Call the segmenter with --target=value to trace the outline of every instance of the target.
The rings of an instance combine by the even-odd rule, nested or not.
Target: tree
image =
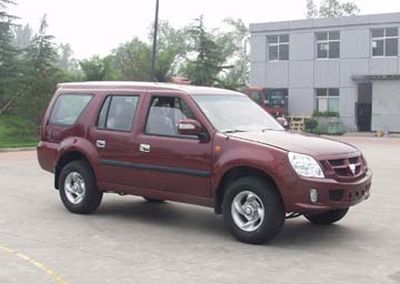
[[[111,56],[113,69],[118,73],[114,75],[121,80],[148,81],[150,76],[151,49],[150,49],[149,45],[141,41],[136,37],[130,41],[120,45],[117,49],[114,50]]]
[[[73,51],[69,43],[62,43],[57,46],[58,59],[57,66],[61,69],[68,71],[76,71],[78,68],[79,63],[76,59],[72,58],[73,54]]]
[[[222,71],[219,75],[219,80],[222,87],[233,89],[237,89],[246,85],[249,71],[249,56],[247,47],[248,45],[249,32],[247,27],[242,20],[238,19],[227,18],[222,22],[227,25],[227,29],[222,32],[218,32],[216,42],[222,53],[224,60],[223,66],[230,68],[222,68]]]
[[[309,18],[314,18],[318,17],[318,12],[317,7],[314,2],[313,0],[307,0],[306,7],[306,17]]]
[[[15,89],[15,79],[17,74],[17,68],[19,65],[17,61],[17,51],[12,44],[12,34],[11,29],[13,25],[12,21],[17,18],[15,16],[8,14],[7,9],[9,4],[14,4],[14,2],[7,0],[0,0],[0,114],[4,113],[8,109],[11,99],[14,95],[13,87]]]
[[[360,10],[356,4],[352,1],[344,2],[343,3],[338,0],[323,0],[320,4],[319,8],[315,5],[313,0],[307,0],[306,8],[306,12],[307,18],[311,18],[322,17],[320,18],[328,17],[332,17],[349,16],[359,14]]]
[[[213,35],[207,32],[204,25],[202,15],[200,18],[195,20],[195,24],[188,29],[188,32],[191,38],[191,49],[186,59],[186,62],[181,69],[181,72],[190,79],[193,84],[198,85],[210,86],[218,82],[218,75],[221,70],[221,66],[225,59],[222,54],[222,53],[214,39]]]
[[[47,25],[46,14],[41,19],[38,33],[33,38],[30,45],[24,52],[21,57],[23,63],[19,66],[15,93],[9,102],[9,106],[15,114],[23,118],[28,122],[37,123],[47,104],[54,91],[55,87],[58,82],[63,80],[63,73],[56,66],[58,60],[56,46],[52,35],[47,34]],[[33,126],[33,131],[36,131]]]
[[[54,42],[54,36],[47,34],[47,25],[46,16],[44,15],[40,22],[40,27],[37,33],[33,36],[32,29],[28,26],[21,27],[13,24],[15,17],[7,13],[7,6],[15,3],[8,0],[0,0],[0,115],[5,114],[12,115],[10,122],[15,130],[11,135],[19,139],[26,137],[31,140],[36,138],[39,119],[55,89],[57,83],[71,78],[71,74],[66,71],[60,69],[57,65],[60,60],[57,53],[57,47]],[[65,52],[65,57],[67,57],[67,48]]]
[[[186,52],[188,45],[188,37],[184,30],[185,29],[176,29],[171,26],[167,21],[160,21],[158,31],[157,58],[156,63],[155,74],[157,81],[161,82],[165,82],[170,80],[173,75],[178,71],[179,64],[183,57]],[[153,30],[148,37],[153,38]]]
[[[79,62],[79,63],[84,74],[85,79],[88,81],[101,81],[106,80],[107,71],[107,67],[104,59],[99,57],[100,56],[94,56],[89,59],[86,59]]]
[[[215,29],[208,32],[204,25],[202,16],[193,25],[188,28],[188,33],[190,37],[190,42],[188,50],[179,75],[189,78],[192,83],[199,85],[208,85],[219,86],[231,89],[237,89],[246,85],[248,76],[249,66],[248,44],[249,32],[247,27],[242,20],[238,19],[227,18],[223,22],[224,26],[219,29]]]
[[[8,13],[7,11],[9,5],[13,5],[17,4],[13,1],[11,0],[0,0],[0,23],[10,24],[8,25],[10,25],[13,20],[17,19],[17,17]]]
[[[55,71],[58,58],[58,56],[55,43],[53,42],[54,36],[47,34],[47,26],[48,28],[47,20],[47,16],[46,14],[41,18],[39,32],[33,39],[31,44],[28,48],[28,61],[31,62],[34,69],[39,72],[43,79],[47,79],[52,71]]]
[[[354,3],[350,1],[348,2],[342,3],[341,7],[342,11],[342,16],[346,16],[346,15],[350,16],[352,15],[356,15],[360,13],[360,10],[358,6]]]
[[[19,25],[12,28],[13,36],[13,43],[14,47],[20,50],[26,49],[30,44],[33,38],[34,33],[32,29],[29,24],[24,25],[23,27]]]

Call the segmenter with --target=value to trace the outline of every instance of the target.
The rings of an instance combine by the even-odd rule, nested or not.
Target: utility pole
[[[157,41],[158,23],[158,18],[159,4],[159,0],[156,0],[156,5],[155,16],[154,27],[153,40],[152,53],[151,72],[151,81],[156,81],[155,71],[155,67],[157,50]]]

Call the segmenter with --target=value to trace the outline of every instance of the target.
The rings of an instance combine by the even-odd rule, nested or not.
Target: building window
[[[317,58],[322,59],[330,59],[339,58],[340,56],[340,32],[338,31],[333,31],[331,32],[320,32],[316,33],[317,53]]]
[[[339,112],[339,89],[337,88],[322,88],[320,89],[316,89],[316,110],[319,112]]]
[[[283,35],[279,35],[269,36],[267,37],[268,43],[268,57],[270,61],[287,60],[289,59],[289,36],[290,35],[287,34]]]
[[[371,34],[372,44],[371,42],[372,50],[372,57],[387,56],[398,56],[398,27],[392,27],[390,28],[372,29]]]

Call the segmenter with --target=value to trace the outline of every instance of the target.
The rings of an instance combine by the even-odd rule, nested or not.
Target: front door
[[[211,197],[210,185],[211,171],[211,142],[201,142],[198,137],[185,136],[178,134],[178,125],[180,120],[185,119],[196,119],[199,115],[194,111],[195,105],[185,96],[178,94],[168,94],[150,93],[147,99],[147,116],[142,135],[138,135],[139,150],[141,154],[139,162],[146,174],[144,182],[144,187],[151,190],[159,190],[194,196]]]

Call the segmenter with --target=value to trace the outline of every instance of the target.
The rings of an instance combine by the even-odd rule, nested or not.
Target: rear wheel
[[[242,242],[254,244],[261,244],[270,241],[281,231],[285,218],[285,212],[280,197],[275,188],[263,179],[256,177],[245,177],[239,179],[227,187],[222,206],[224,220],[229,230],[235,238]]]
[[[340,209],[330,210],[323,213],[317,214],[308,215],[304,215],[309,221],[315,224],[320,225],[328,225],[336,222],[340,220],[346,215],[349,210],[349,208],[343,208],[345,209]]]
[[[96,184],[94,173],[92,171],[90,166],[85,161],[74,161],[69,163],[61,170],[59,182],[59,190],[61,199],[64,205],[70,212],[80,214],[88,214],[96,210],[100,204],[102,199],[102,193],[98,191]]]

